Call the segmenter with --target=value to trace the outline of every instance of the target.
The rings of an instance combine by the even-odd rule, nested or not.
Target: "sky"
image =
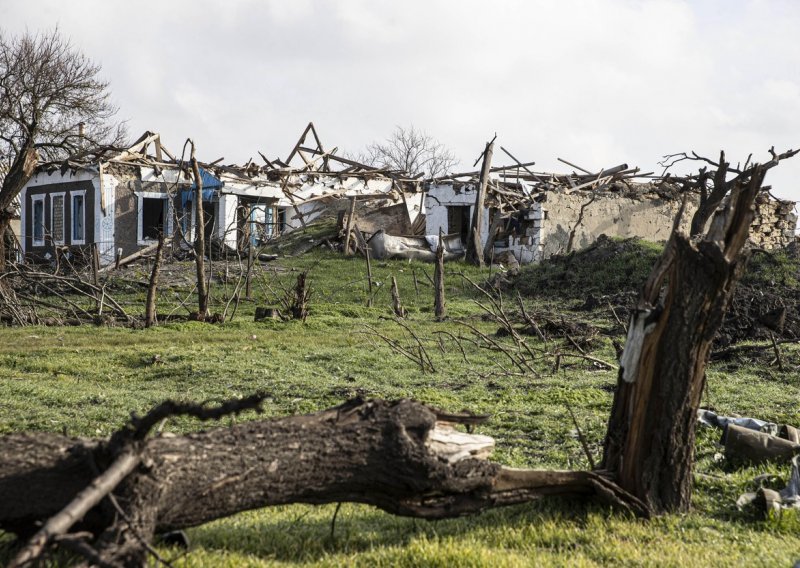
[[[0,28],[9,33],[48,31],[56,27],[101,67],[133,139],[146,130],[161,132],[165,146],[179,153],[187,136],[196,141],[199,159],[241,163],[264,154],[285,159],[307,122],[313,121],[326,148],[357,153],[368,143],[388,137],[397,125],[420,128],[451,149],[461,161],[459,170],[468,172],[487,141],[497,134],[499,143],[522,161],[535,161],[537,171],[569,171],[559,157],[593,171],[623,163],[659,173],[663,155],[690,150],[715,159],[724,148],[729,161],[768,160],[771,145],[779,152],[800,145],[800,0],[392,0],[136,0],[0,0]],[[776,196],[800,201],[800,155],[769,172],[767,180]],[[497,150],[495,164],[511,162]]]

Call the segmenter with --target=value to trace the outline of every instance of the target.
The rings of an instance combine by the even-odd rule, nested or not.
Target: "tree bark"
[[[481,170],[479,186],[476,194],[476,198],[473,213],[472,222],[469,233],[466,254],[466,260],[471,263],[478,265],[482,267],[484,265],[483,246],[480,233],[483,219],[485,199],[490,172],[494,141],[487,143],[484,154]]]
[[[594,496],[642,515],[647,513],[643,505],[598,473],[507,469],[484,458],[494,445],[491,438],[454,431],[454,423],[475,418],[447,415],[415,401],[354,401],[314,414],[244,424],[181,436],[163,435],[142,442],[138,452],[142,463],[112,491],[122,514],[105,503],[91,509],[76,529],[92,531],[101,556],[111,562],[143,562],[145,552],[136,537],[149,541],[156,532],[184,529],[247,510],[279,504],[353,502],[373,505],[394,514],[431,519],[454,517],[475,513],[487,508],[525,502],[551,495]],[[11,434],[0,438],[0,528],[25,535],[36,531],[36,523],[54,517],[104,470],[115,464],[108,450],[112,444],[51,434]],[[130,461],[128,446],[118,457]]]
[[[368,245],[364,250],[367,272],[368,286],[368,290],[367,307],[372,307],[373,303],[373,278],[371,266],[370,249]]]
[[[436,251],[436,261],[434,275],[434,305],[435,317],[437,321],[443,321],[446,316],[445,289],[444,286],[444,256],[443,233],[440,228],[439,234],[439,238]]]
[[[746,264],[747,254],[742,252],[753,216],[753,203],[763,181],[765,170],[757,165],[749,180],[737,182],[725,208],[717,212],[708,233],[700,240],[693,240],[674,231],[661,258],[644,286],[638,305],[631,319],[607,433],[602,467],[613,473],[618,484],[644,501],[653,512],[686,511],[690,507],[696,415],[705,381],[705,369],[713,339]],[[666,281],[666,292],[661,290]]]
[[[157,323],[156,310],[157,287],[161,262],[163,254],[163,248],[165,240],[163,232],[160,232],[159,238],[149,283],[146,301],[146,306],[145,327],[151,327]]]
[[[356,197],[351,197],[350,206],[348,210],[344,240],[344,253],[347,257],[352,254],[351,239],[355,219]]]
[[[5,230],[9,226],[11,218],[10,211],[14,198],[18,196],[22,189],[32,176],[38,163],[38,152],[30,139],[16,156],[4,178],[0,190],[0,227],[2,231],[0,235],[0,271],[5,270],[7,252],[5,238]]]
[[[3,210],[0,210],[0,272],[5,271],[9,253],[7,245],[6,231],[10,230],[11,214]]]

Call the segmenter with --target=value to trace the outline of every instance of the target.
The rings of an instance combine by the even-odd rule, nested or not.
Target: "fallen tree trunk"
[[[73,530],[91,531],[99,557],[110,564],[136,564],[146,560],[145,543],[157,533],[191,527],[246,510],[281,504],[351,502],[370,504],[394,514],[431,519],[453,517],[475,513],[488,508],[526,502],[550,495],[593,496],[644,516],[648,512],[641,502],[616,486],[599,472],[540,471],[509,469],[484,459],[494,446],[492,438],[455,431],[454,423],[474,421],[474,416],[449,416],[414,401],[384,402],[355,400],[315,414],[266,421],[248,422],[236,426],[180,436],[164,435],[121,447],[117,435],[109,443],[49,434],[13,434],[0,438],[0,527],[21,535],[33,534],[39,524],[58,514],[79,493],[121,458],[130,461],[130,448],[135,448],[141,463],[113,489],[113,497],[93,508]]]

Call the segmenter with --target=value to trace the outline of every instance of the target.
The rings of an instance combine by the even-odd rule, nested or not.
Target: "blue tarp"
[[[202,168],[199,168],[203,190],[203,201],[212,201],[216,191],[222,187],[222,182],[217,178]],[[193,183],[189,190],[183,190],[181,193],[181,207],[185,208],[187,203],[193,200],[194,194],[196,190],[196,184]]]

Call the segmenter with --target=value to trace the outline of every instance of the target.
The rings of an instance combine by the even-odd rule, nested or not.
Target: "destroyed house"
[[[492,168],[489,175],[480,228],[480,238],[487,260],[509,251],[521,263],[537,262],[557,254],[563,254],[586,247],[602,235],[621,238],[636,237],[655,242],[668,240],[684,196],[669,180],[648,174],[640,174],[638,168],[629,168],[626,164],[596,172],[579,169],[579,173],[559,174],[530,171],[531,163],[517,163],[511,166]],[[479,171],[442,177],[428,182],[426,194],[426,235],[459,234],[465,245],[470,234],[479,184]],[[776,200],[763,193],[758,200],[750,238],[754,245],[767,249],[785,246],[794,240],[797,220],[793,202]],[[686,209],[681,221],[681,229],[687,232],[691,218],[699,203],[699,195],[688,195]]]
[[[154,245],[160,233],[172,238],[172,247],[188,249],[194,240],[197,189],[189,162],[177,158],[162,145],[158,134],[147,132],[126,150],[104,148],[85,152],[59,163],[42,163],[21,192],[22,213],[21,244],[26,258],[37,262],[57,261],[58,254],[87,261],[96,255],[99,264],[105,265]],[[281,233],[301,227],[323,214],[343,210],[352,200],[397,211],[403,227],[419,224],[422,206],[418,180],[408,179],[400,174],[363,165],[323,150],[313,124],[309,124],[287,160],[268,160],[262,153],[263,165],[249,161],[243,166],[198,162],[203,191],[201,202],[204,214],[204,232],[210,251],[239,251],[262,244]],[[305,147],[305,141],[311,134],[316,142]]]
[[[35,261],[57,261],[62,256],[79,261],[89,260],[96,253],[99,264],[108,264],[121,255],[127,255],[156,242],[159,234],[172,235],[177,224],[184,223],[188,216],[180,207],[180,196],[193,185],[189,174],[176,163],[172,154],[161,145],[159,135],[148,132],[129,148],[123,150],[106,148],[88,151],[59,163],[42,163],[21,192],[21,244],[26,258]]]

